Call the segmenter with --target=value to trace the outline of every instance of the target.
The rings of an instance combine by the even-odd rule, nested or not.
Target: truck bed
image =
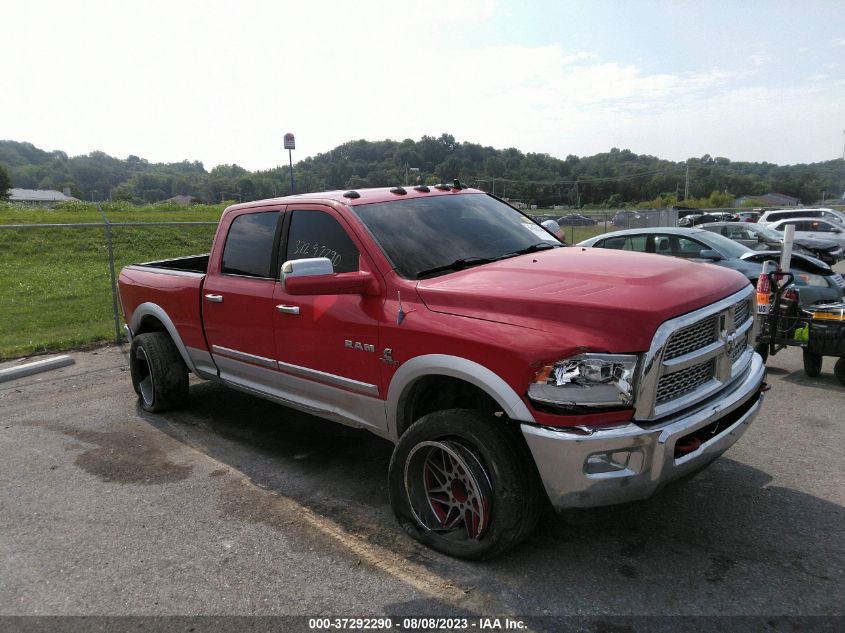
[[[209,261],[210,253],[195,255],[169,259],[160,260],[136,264],[136,266],[142,266],[172,270],[190,271],[191,272],[206,273]]]
[[[186,353],[190,355],[192,349],[207,352],[207,348],[202,328],[201,295],[209,260],[209,254],[140,263],[124,267],[119,275],[118,285],[125,321],[134,333],[146,322],[146,329],[173,328],[186,348]]]

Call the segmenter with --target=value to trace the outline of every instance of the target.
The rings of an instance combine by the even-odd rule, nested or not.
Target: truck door
[[[212,256],[201,299],[203,320],[207,341],[221,378],[232,383],[264,392],[272,388],[278,378],[273,330],[276,313],[273,301],[277,247],[280,231],[281,211],[277,209],[248,212],[235,216],[229,226],[221,256],[215,252]]]
[[[384,424],[384,405],[379,398],[380,352],[378,348],[378,317],[384,298],[380,296],[348,295],[288,295],[280,283],[276,283],[274,298],[276,309],[274,329],[277,357],[285,388],[303,402],[313,398],[348,422],[381,428]],[[335,273],[352,272],[360,270],[375,271],[347,222],[333,208],[316,205],[300,204],[287,206],[285,228],[280,246],[279,262],[306,258],[327,257],[332,261]]]

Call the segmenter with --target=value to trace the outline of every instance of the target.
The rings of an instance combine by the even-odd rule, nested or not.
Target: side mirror
[[[722,255],[716,251],[711,249],[705,249],[700,251],[699,256],[702,259],[707,259],[716,261],[724,259]]]
[[[326,258],[311,258],[313,259],[291,260],[284,263],[281,269],[281,281],[283,289],[291,295],[339,295],[346,294],[379,295],[379,285],[374,276],[368,272],[334,273],[331,261]]]
[[[288,260],[282,265],[280,277],[284,288],[287,279],[297,277],[309,276],[330,275],[334,273],[332,262],[327,258],[305,258],[307,259]]]
[[[835,227],[834,226],[831,230],[832,234],[833,233],[839,234],[843,232],[843,230]]]
[[[757,241],[761,243],[765,243],[767,240],[766,236],[762,234],[758,234],[757,237]]]

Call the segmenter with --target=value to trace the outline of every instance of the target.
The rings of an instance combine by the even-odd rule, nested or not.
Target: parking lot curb
[[[72,357],[65,355],[60,356],[24,364],[0,370],[0,383],[6,382],[27,376],[63,367],[74,364],[75,360]]]

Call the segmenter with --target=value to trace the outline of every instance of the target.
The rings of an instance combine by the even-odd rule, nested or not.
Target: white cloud
[[[769,55],[761,53],[757,53],[749,56],[748,58],[752,65],[756,67],[762,66],[770,62],[772,58]]]
[[[207,166],[234,161],[252,170],[287,162],[281,147],[283,133],[293,131],[298,139],[294,160],[325,151],[351,139],[415,138],[449,132],[461,140],[559,155],[596,153],[614,146],[676,159],[705,154],[796,162],[814,159],[803,139],[790,146],[775,139],[801,129],[805,139],[832,124],[844,95],[830,89],[817,104],[808,99],[808,86],[795,85],[794,92],[762,87],[762,72],[751,65],[771,61],[759,52],[737,67],[684,69],[680,53],[671,65],[656,65],[649,71],[624,59],[608,59],[582,45],[506,45],[472,48],[465,35],[502,11],[493,0],[460,1],[434,0],[418,7],[386,1],[279,3],[244,0],[237,5],[221,1],[147,2],[142,9],[122,3],[84,1],[52,4],[34,0],[10,5],[10,23],[26,23],[42,13],[52,18],[39,22],[39,46],[32,46],[25,31],[10,31],[0,42],[5,59],[14,59],[15,51],[26,51],[25,62],[6,64],[4,84],[16,88],[0,92],[0,137],[29,141],[45,148],[85,154],[97,148],[120,157],[133,153],[154,161],[203,160]]]

